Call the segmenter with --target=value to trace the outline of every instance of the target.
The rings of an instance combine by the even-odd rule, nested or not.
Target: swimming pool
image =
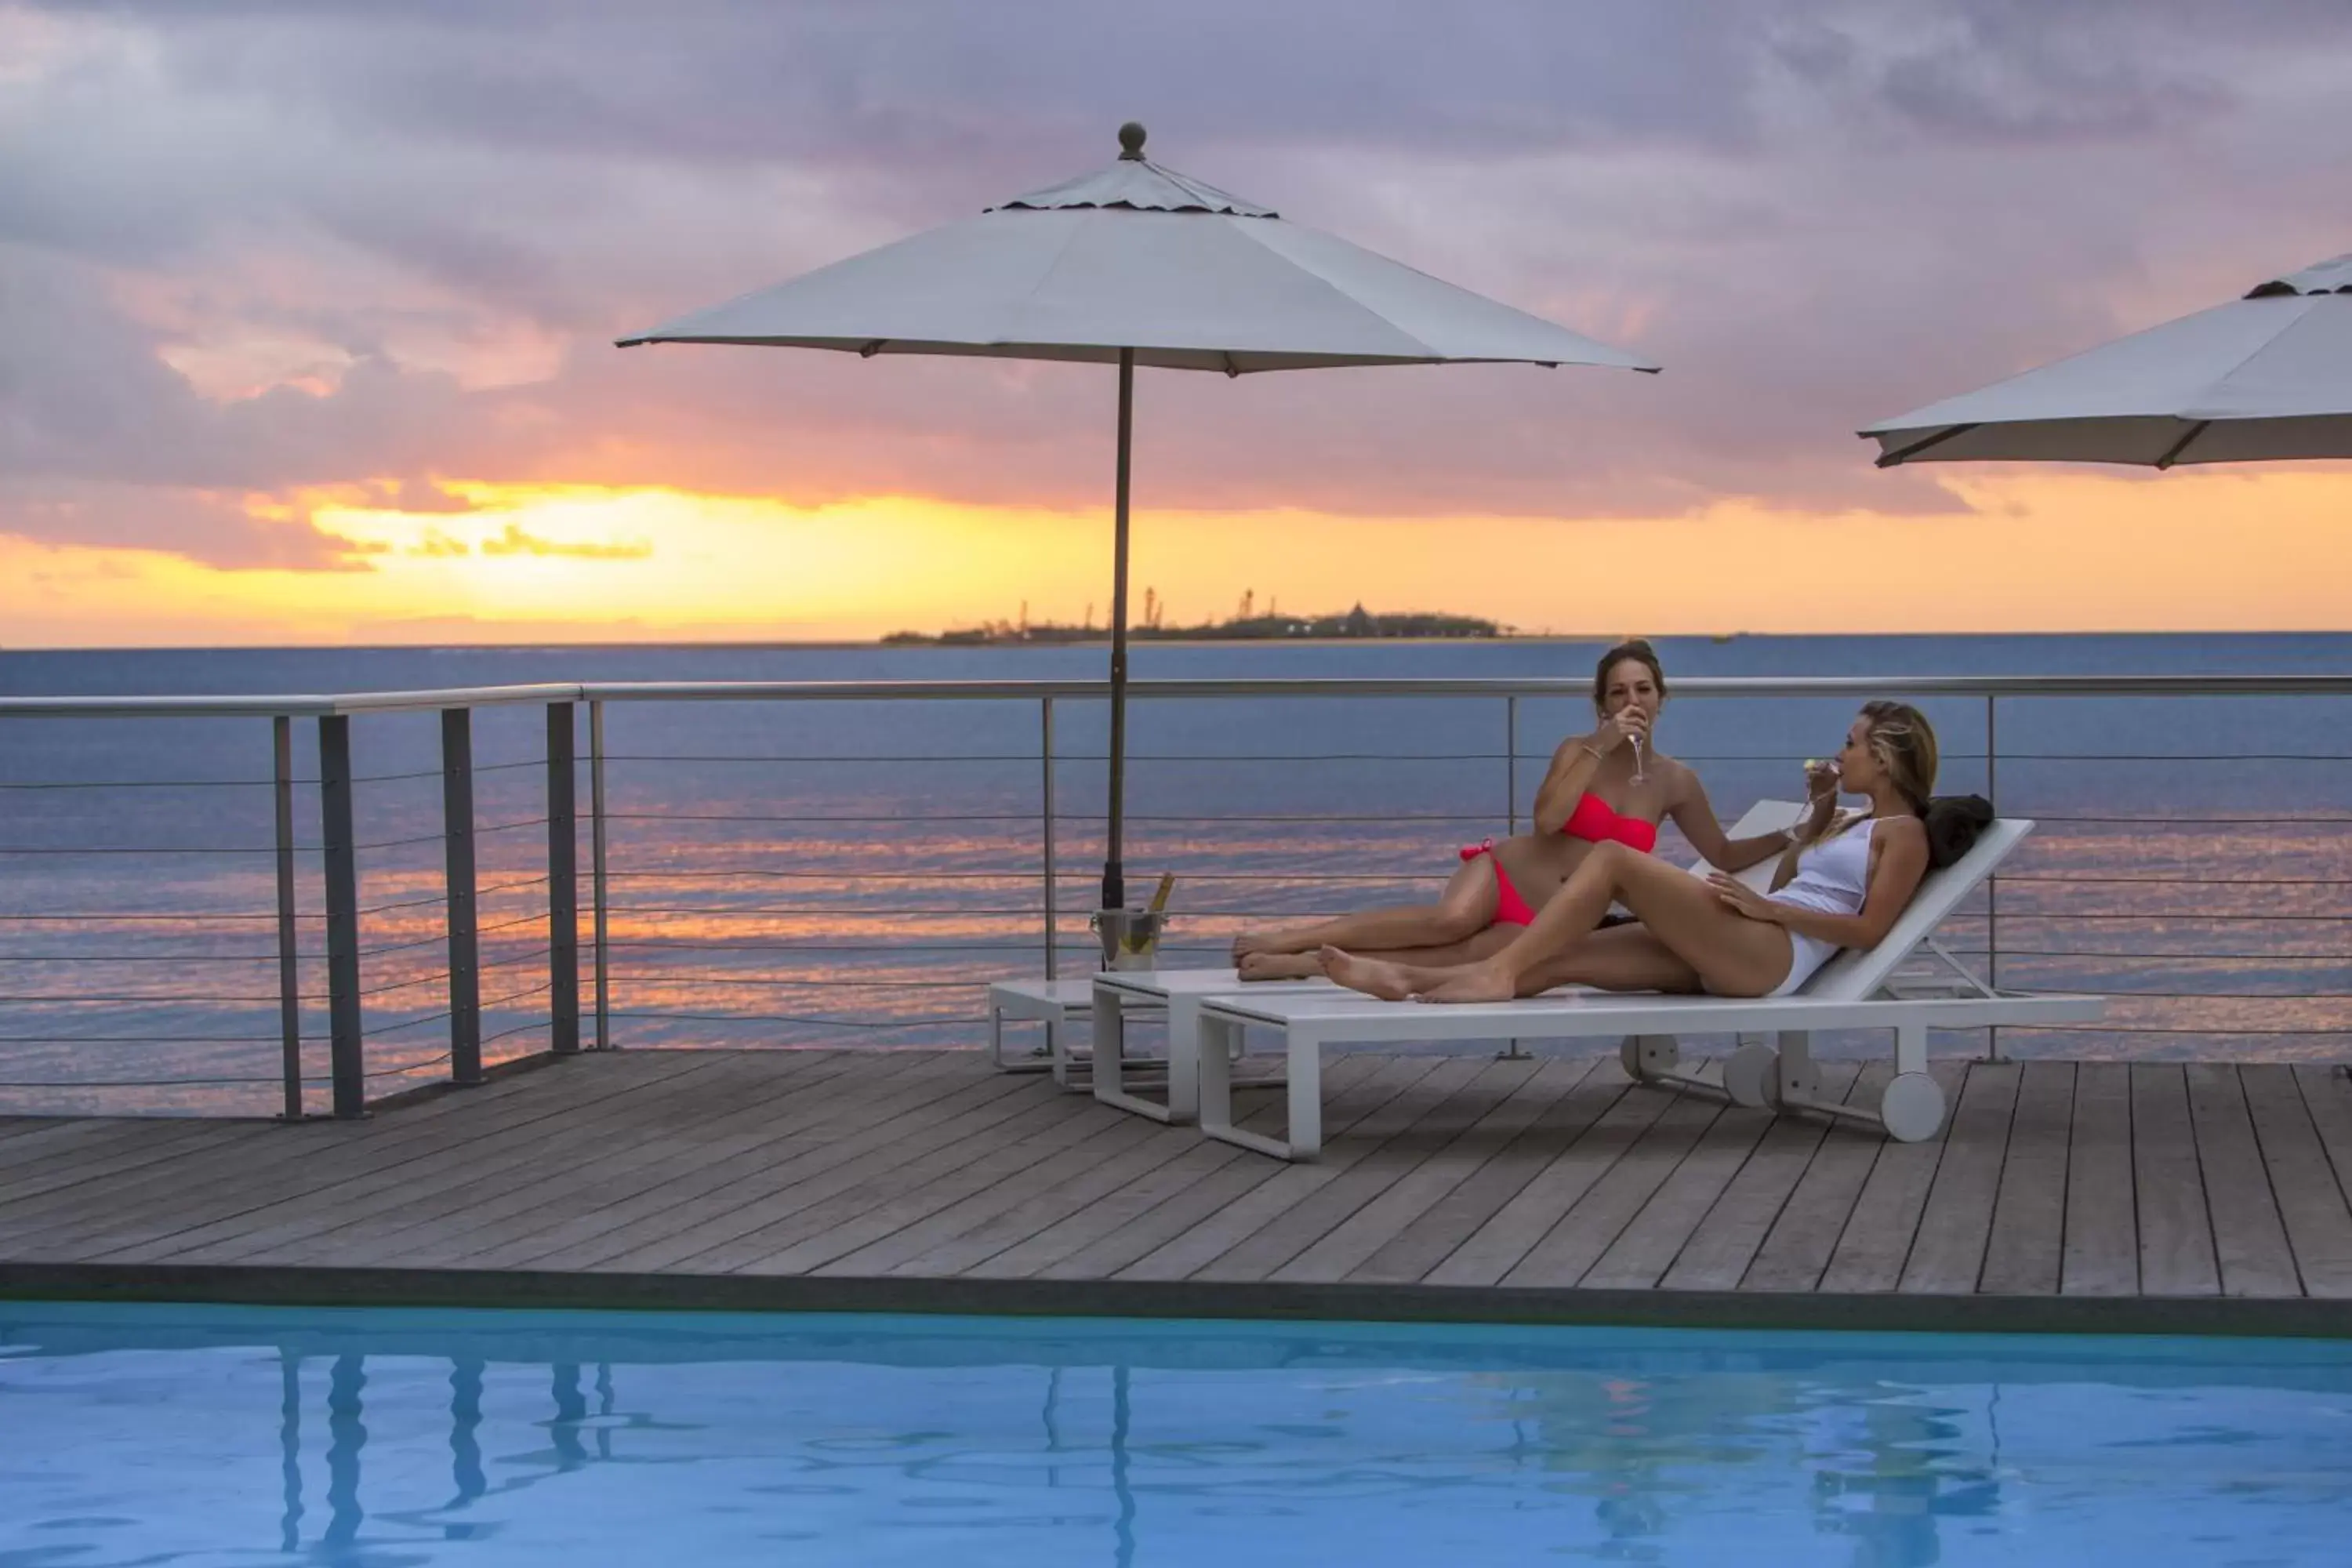
[[[0,1302],[0,1563],[249,1563],[294,1552],[323,1562],[392,1565],[768,1562],[796,1564],[1510,1563],[1588,1559],[1665,1563],[2340,1563],[2352,1494],[2352,1347],[2336,1342],[1881,1335],[1187,1321],[270,1310]]]

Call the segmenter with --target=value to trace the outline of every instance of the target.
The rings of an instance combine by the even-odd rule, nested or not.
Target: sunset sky
[[[614,350],[612,339],[1108,163],[1129,117],[1167,165],[1664,364],[1664,374],[1476,366],[1217,376],[1139,375],[1135,572],[1179,624],[1257,606],[1450,610],[1558,632],[2352,628],[2352,464],[2171,473],[1970,464],[1875,471],[1856,426],[2242,292],[2263,279],[2352,249],[2351,8],[2338,0],[1194,0],[1189,4],[541,0],[0,0],[0,647],[865,637],[894,629],[1108,613],[1114,374],[1105,368],[684,346]]]

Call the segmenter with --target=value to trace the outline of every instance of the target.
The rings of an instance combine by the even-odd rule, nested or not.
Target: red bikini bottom
[[[1460,859],[1466,864],[1483,855],[1490,858],[1496,884],[1496,904],[1491,925],[1507,923],[1524,927],[1533,922],[1537,912],[1517,891],[1501,865],[1498,858],[1493,855],[1493,842],[1490,838],[1476,846],[1465,846],[1459,850]]]
[[[1490,924],[1511,924],[1523,927],[1532,924],[1537,912],[1516,889],[1500,864],[1499,858],[1493,855],[1493,842],[1490,837],[1477,846],[1465,846],[1459,851],[1460,859],[1466,864],[1483,855],[1492,858],[1497,890],[1496,911]],[[1612,910],[1601,918],[1596,929],[1603,930],[1621,925],[1638,923],[1630,914]]]

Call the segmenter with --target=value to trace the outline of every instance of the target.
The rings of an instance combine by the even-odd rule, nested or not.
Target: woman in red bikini
[[[1669,688],[1652,647],[1638,638],[1609,649],[1596,666],[1592,696],[1599,722],[1589,735],[1571,737],[1559,746],[1533,805],[1534,831],[1462,848],[1460,866],[1435,903],[1385,908],[1297,929],[1242,934],[1233,944],[1236,965],[1244,981],[1310,978],[1322,974],[1318,951],[1328,944],[1371,958],[1424,965],[1474,963],[1500,951],[1560,889],[1597,843],[1616,842],[1645,854],[1654,849],[1660,823],[1670,817],[1700,856],[1722,869],[1740,870],[1785,849],[1788,837],[1780,834],[1735,841],[1727,838],[1694,771],[1669,757],[1644,750],[1636,779],[1635,747],[1644,747]]]

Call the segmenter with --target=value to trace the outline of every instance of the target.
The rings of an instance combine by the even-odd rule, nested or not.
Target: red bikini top
[[[1614,839],[1645,854],[1654,851],[1659,831],[1657,825],[1619,813],[1594,794],[1582,794],[1561,829],[1562,833],[1597,843]]]

